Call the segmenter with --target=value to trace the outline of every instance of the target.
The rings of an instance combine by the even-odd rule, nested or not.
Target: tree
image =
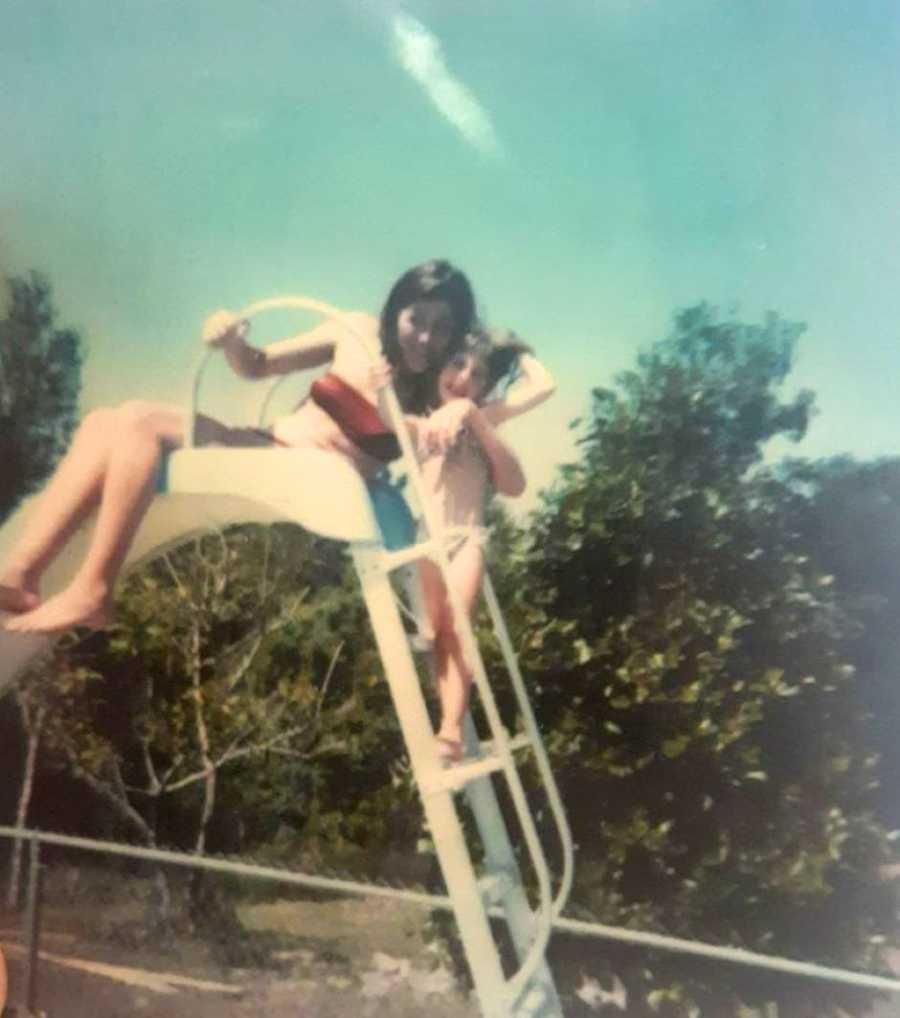
[[[25,754],[14,823],[15,828],[25,828],[33,792],[39,750],[48,708],[43,697],[34,695],[35,690],[19,688],[14,693],[25,740]],[[23,840],[17,838],[13,843],[7,889],[6,903],[9,908],[18,908],[24,846]]]
[[[27,278],[13,277],[8,279],[9,300],[5,316],[0,322],[0,462],[4,463],[0,477],[0,526],[7,519],[21,500],[42,484],[67,446],[75,424],[81,379],[81,339],[74,330],[56,328],[49,283],[36,272]]]
[[[833,583],[845,615],[844,653],[855,668],[858,700],[864,708],[880,760],[876,802],[880,816],[890,828],[900,827],[900,748],[896,736],[897,719],[900,714],[900,637],[897,622],[900,599],[900,459],[883,459],[870,463],[860,463],[847,456],[813,463],[793,459],[780,466],[778,475],[793,495],[793,524]]]
[[[81,339],[75,331],[56,328],[48,281],[34,272],[28,278],[14,277],[7,279],[9,296],[5,315],[0,321],[0,464],[0,526],[9,517],[20,501],[43,483],[67,445],[75,422],[81,378]],[[21,690],[16,696],[26,744],[16,812],[16,825],[25,823],[32,793],[37,757],[46,711],[43,703]],[[12,906],[17,904],[22,843],[14,843],[6,902]]]
[[[166,555],[127,577],[116,603],[117,622],[110,636],[86,639],[33,697],[34,703],[47,708],[41,743],[46,756],[92,789],[116,830],[147,845],[165,844],[202,853],[262,851],[272,859],[283,853],[296,862],[299,842],[308,855],[326,841],[335,856],[365,847],[383,848],[403,824],[399,805],[391,803],[392,761],[399,755],[394,717],[380,705],[387,693],[377,674],[377,655],[346,553],[334,543],[318,540],[294,527],[247,526],[204,537]],[[232,925],[228,901],[211,895],[209,880],[192,879],[192,917],[229,950],[227,932]],[[168,889],[158,873],[157,897],[150,903],[153,922],[166,918]],[[77,689],[73,674],[85,679]]]
[[[706,305],[678,314],[673,334],[640,357],[636,369],[619,377],[617,390],[595,390],[579,459],[563,469],[528,534],[530,552],[501,579],[516,620],[526,665],[581,848],[577,899],[609,922],[851,967],[875,966],[879,938],[893,934],[894,916],[877,868],[890,857],[885,834],[871,815],[875,760],[854,697],[852,665],[844,653],[848,622],[842,602],[796,523],[796,492],[761,461],[765,444],[772,436],[802,437],[813,403],[807,392],[785,402],[779,395],[801,327],[771,316],[759,327],[722,320]],[[635,1015],[737,1014],[740,1003],[777,999],[791,1015],[830,1015],[866,1005],[867,996],[657,957],[612,950]]]

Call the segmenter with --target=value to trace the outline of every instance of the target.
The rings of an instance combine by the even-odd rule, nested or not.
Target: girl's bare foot
[[[439,733],[436,737],[437,753],[439,761],[444,765],[459,763],[464,758],[464,746],[461,738],[448,737]]]
[[[38,607],[7,620],[4,628],[13,632],[59,632],[78,626],[94,629],[104,628],[111,620],[109,593],[105,587],[82,584],[75,581],[61,593],[49,599]]]

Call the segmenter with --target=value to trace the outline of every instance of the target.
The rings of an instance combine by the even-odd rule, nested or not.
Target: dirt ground
[[[360,899],[337,899],[321,902],[277,902],[247,906],[239,910],[243,925],[257,935],[296,945],[271,952],[267,967],[226,967],[210,958],[207,950],[191,938],[154,948],[130,946],[85,930],[85,915],[78,910],[48,907],[43,917],[36,997],[37,1014],[52,1018],[241,1018],[264,1014],[269,1018],[410,1018],[427,1012],[430,1018],[477,1018],[478,1007],[461,992],[447,970],[433,961],[422,938],[423,910],[416,907]],[[25,1014],[25,951],[19,935],[20,916],[0,913],[0,941],[9,969],[8,1005],[4,1017]]]
[[[382,899],[347,897],[243,901],[237,913],[243,932],[238,960],[226,960],[210,941],[184,930],[164,941],[146,935],[144,924],[145,883],[131,879],[123,883],[111,875],[70,871],[49,882],[42,915],[35,1012],[25,1012],[25,947],[21,936],[22,914],[0,909],[0,945],[9,969],[8,1004],[1,1018],[257,1018],[449,1018],[479,1018],[479,1009],[428,944],[425,931],[428,913],[420,907]],[[597,1000],[589,1006],[567,995],[565,1007],[568,1018],[583,1018],[596,1012]],[[876,1004],[869,1018],[894,1018],[898,1013],[896,1000]]]

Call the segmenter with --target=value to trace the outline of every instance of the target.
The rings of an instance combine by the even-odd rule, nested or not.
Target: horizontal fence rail
[[[452,911],[450,897],[412,889],[299,872],[275,866],[266,866],[235,860],[85,838],[31,829],[0,826],[0,837],[144,860],[160,864],[187,867],[339,893],[387,898],[426,907]],[[553,929],[557,932],[617,941],[646,948],[696,956],[891,993],[900,994],[900,980],[752,952],[744,949],[713,945],[659,934],[632,930],[574,918],[559,917],[553,921]],[[500,915],[499,910],[491,910],[493,914]]]

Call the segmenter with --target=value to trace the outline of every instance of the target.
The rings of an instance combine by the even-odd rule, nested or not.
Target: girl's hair
[[[481,397],[482,401],[502,382],[503,393],[515,382],[519,375],[519,359],[524,354],[533,354],[533,349],[511,330],[476,328],[467,334],[463,342],[462,352],[474,355],[485,366],[485,387]]]
[[[420,413],[429,410],[435,388],[436,376],[444,365],[461,347],[465,334],[472,328],[475,318],[475,301],[471,286],[466,276],[447,260],[431,260],[416,266],[404,273],[394,284],[387,298],[380,317],[380,338],[386,359],[396,369],[395,382],[399,399],[405,411]],[[452,318],[451,334],[447,346],[436,364],[429,364],[425,372],[414,374],[404,370],[397,334],[397,319],[402,310],[424,300],[444,302],[449,308]]]

